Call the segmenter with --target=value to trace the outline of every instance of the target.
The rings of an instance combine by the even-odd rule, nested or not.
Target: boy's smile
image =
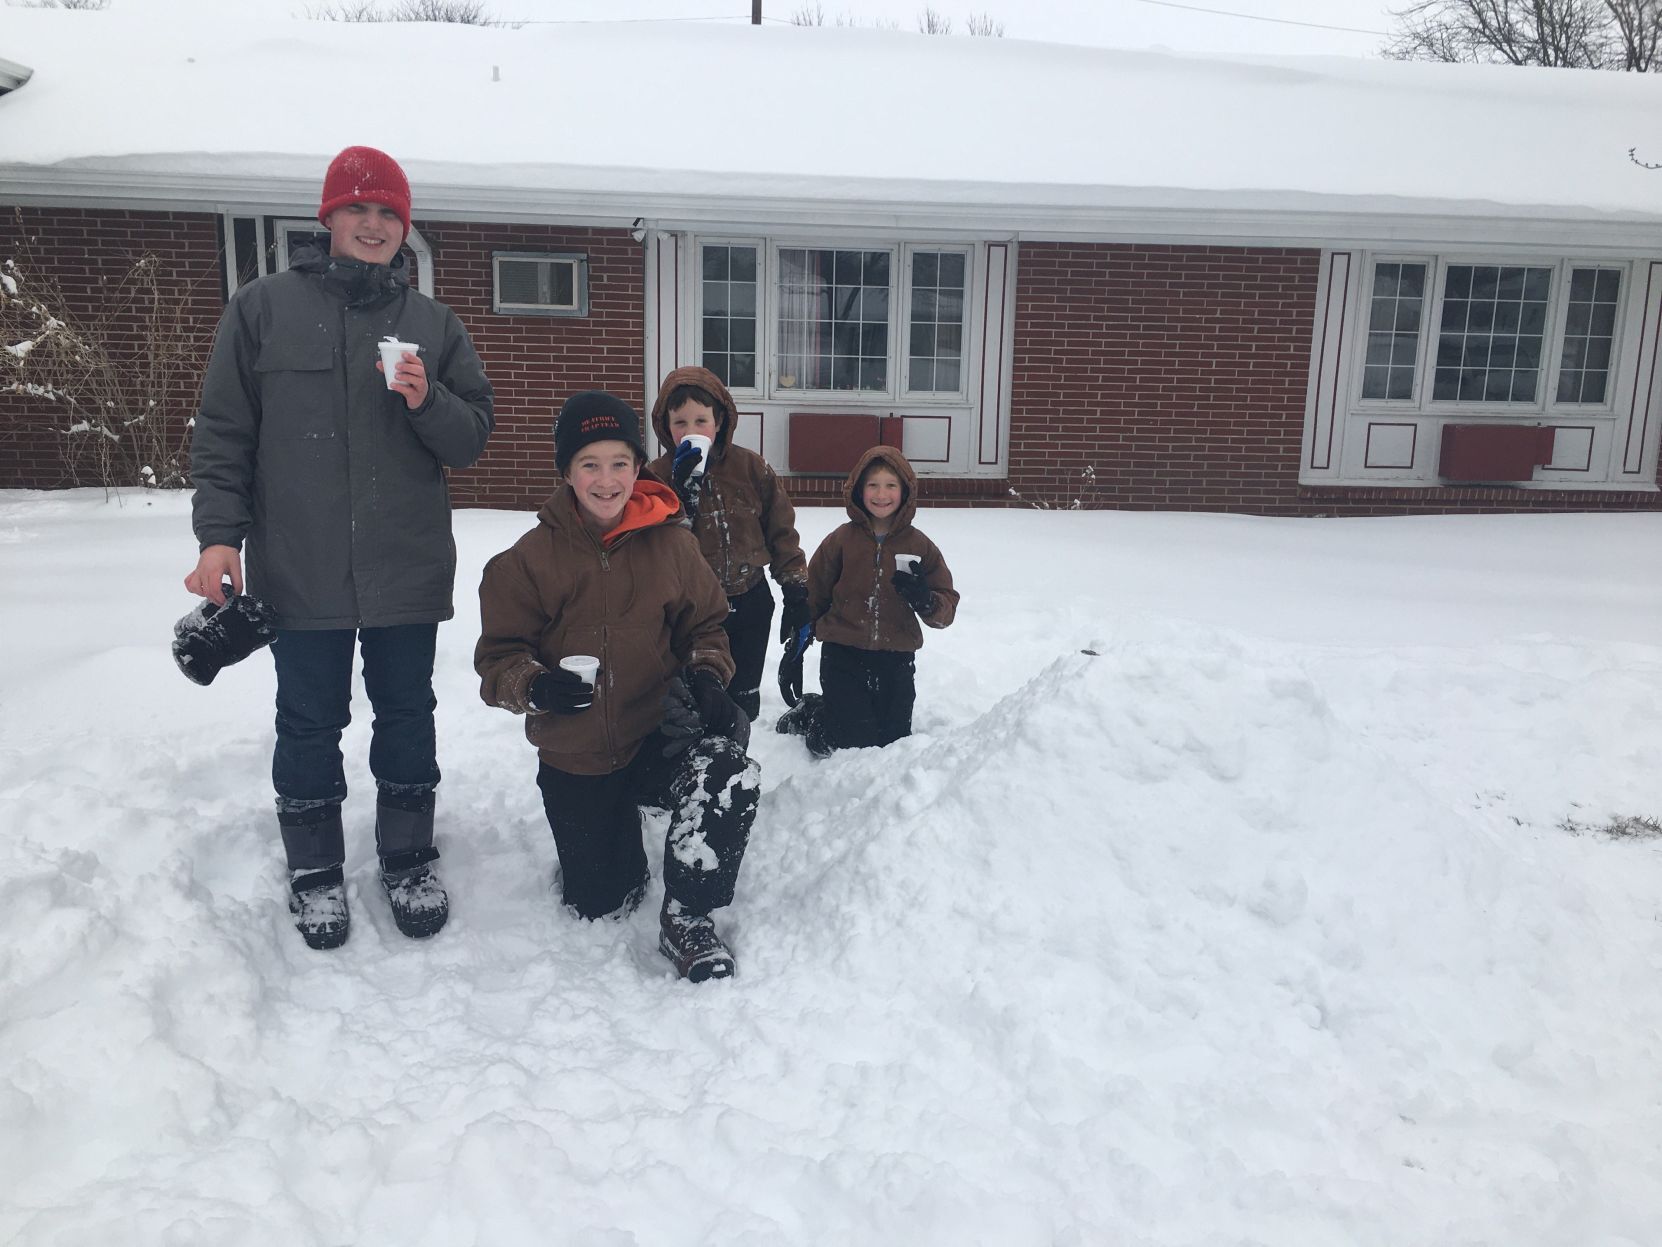
[[[332,211],[326,223],[331,235],[330,255],[368,263],[389,264],[403,242],[404,231],[401,219],[393,209],[384,205],[367,203],[353,203]]]
[[[565,476],[574,491],[579,509],[586,521],[602,535],[616,527],[633,492],[640,471],[633,447],[620,440],[594,442],[583,447],[572,460]]]
[[[899,477],[887,467],[873,466],[867,473],[861,487],[861,503],[874,520],[885,521],[893,517],[901,504],[903,491]]]

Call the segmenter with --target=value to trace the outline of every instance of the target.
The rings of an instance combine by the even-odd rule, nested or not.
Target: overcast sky
[[[933,7],[961,28],[970,13],[983,13],[1004,25],[1006,37],[1129,47],[1161,46],[1185,51],[1309,54],[1376,55],[1391,26],[1390,5],[1379,0],[1164,0],[933,0]],[[500,18],[530,21],[706,19],[748,22],[751,0],[484,0],[488,11]],[[183,16],[194,11],[301,17],[331,0],[112,0],[112,8]],[[844,15],[864,24],[879,19],[899,22],[902,29],[913,30],[927,0],[817,0],[830,22]],[[807,0],[763,0],[765,21],[786,22]]]

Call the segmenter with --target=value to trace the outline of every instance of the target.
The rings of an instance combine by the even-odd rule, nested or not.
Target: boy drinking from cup
[[[900,451],[882,445],[868,450],[845,480],[843,495],[850,520],[828,535],[813,554],[808,571],[810,626],[789,641],[780,668],[781,692],[793,706],[776,724],[779,733],[803,735],[815,756],[823,757],[836,748],[886,745],[910,734],[915,696],[915,652],[922,646],[922,625],[943,629],[953,621],[959,599],[946,563],[934,543],[912,524],[917,501],[917,477]],[[803,653],[813,637],[823,642],[820,666],[822,694],[801,695]]]
[[[484,701],[525,716],[525,733],[540,755],[537,781],[556,845],[562,901],[581,918],[626,917],[641,902],[650,875],[639,824],[642,806],[668,810],[659,947],[694,982],[733,975],[735,962],[708,915],[731,902],[759,796],[759,768],[745,753],[749,722],[725,691],[733,669],[723,625],[728,601],[681,519],[676,495],[667,486],[639,474],[645,459],[636,411],[612,394],[590,390],[568,399],[554,424],[555,456],[563,483],[539,512],[539,525],[486,565],[480,588],[482,634],[474,655]]]
[[[733,442],[736,406],[728,388],[712,373],[701,367],[683,367],[666,374],[652,412],[652,423],[659,440],[675,449],[649,464],[648,472],[674,487],[690,516],[701,551],[728,596],[729,612],[725,625],[735,670],[728,692],[752,721],[759,715],[761,680],[775,606],[764,575],[770,568],[785,600],[778,639],[786,643],[807,621],[807,571],[792,505],[782,483],[761,456]]]

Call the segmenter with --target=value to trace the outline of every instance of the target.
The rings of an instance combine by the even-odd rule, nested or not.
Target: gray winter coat
[[[464,468],[477,460],[494,425],[493,392],[467,333],[449,308],[410,289],[400,269],[332,258],[307,247],[288,270],[241,288],[221,316],[192,442],[193,526],[200,545],[246,547],[247,589],[273,607],[279,627],[311,629],[376,627],[450,619],[456,558],[445,467]],[[413,413],[376,368],[377,342],[388,334],[421,345],[431,393],[423,407]]]

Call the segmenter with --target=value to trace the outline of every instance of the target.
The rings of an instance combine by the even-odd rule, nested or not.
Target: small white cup
[[[910,554],[895,554],[894,560],[897,571],[916,573],[918,565],[921,561],[921,556]]]
[[[378,343],[387,389],[392,390],[396,379],[396,366],[401,362],[405,352],[419,353],[420,345],[395,340],[388,338]]]
[[[689,479],[696,479],[704,474],[708,466],[713,443],[710,437],[697,434],[689,434],[681,440],[681,445],[691,444],[696,447],[702,452],[699,460],[693,468]]]
[[[595,687],[599,663],[598,657],[586,655],[571,655],[562,658],[559,663],[560,668],[579,676],[591,690]]]

